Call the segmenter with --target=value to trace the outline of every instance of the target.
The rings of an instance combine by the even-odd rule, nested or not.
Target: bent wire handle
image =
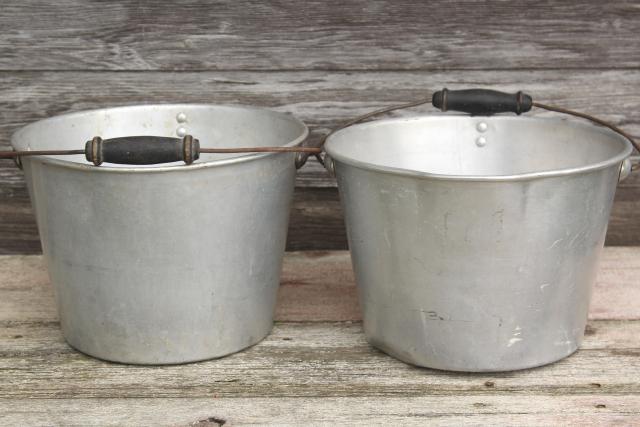
[[[191,135],[187,135],[183,138],[155,136],[132,136],[104,139],[98,136],[86,142],[84,150],[38,150],[16,151],[0,151],[0,158],[14,159],[18,167],[22,168],[20,158],[28,156],[61,155],[73,155],[84,154],[86,160],[98,166],[105,162],[117,164],[142,165],[168,163],[182,161],[189,165],[199,158],[201,153],[221,154],[225,153],[306,153],[317,154],[321,152],[321,148],[295,146],[291,147],[273,146],[226,148],[200,148],[199,141]]]
[[[452,110],[480,115],[490,115],[501,112],[512,112],[519,114],[529,111],[533,106],[550,111],[582,118],[610,129],[627,139],[640,154],[640,146],[631,135],[609,122],[588,114],[564,108],[533,101],[532,97],[520,91],[515,94],[501,92],[485,89],[474,89],[451,91],[446,88],[434,93],[432,100],[433,106],[443,111]],[[620,180],[624,179],[633,170],[639,167],[638,158],[634,156],[628,158],[622,166]]]
[[[610,129],[627,139],[638,153],[640,153],[640,146],[631,135],[611,123],[591,115],[564,108],[541,103],[535,102],[531,96],[521,91],[513,94],[486,89],[449,90],[445,88],[434,93],[430,99],[424,99],[409,103],[389,107],[374,111],[357,117],[331,131],[323,138],[318,146],[323,147],[327,138],[334,133],[349,126],[359,123],[369,118],[397,110],[414,107],[425,104],[430,101],[433,106],[443,111],[457,111],[475,115],[489,116],[498,113],[511,112],[517,114],[528,112],[534,107],[582,118]],[[631,171],[640,169],[640,157],[631,156],[626,159],[621,168],[621,180],[625,178]],[[332,162],[325,162],[317,155],[319,159],[329,172],[333,174],[333,167]]]
[[[570,115],[586,119],[610,129],[626,138],[640,154],[640,146],[630,135],[611,123],[588,114],[536,102],[528,95],[522,92],[512,94],[486,89],[471,89],[452,91],[445,89],[434,93],[431,97],[403,104],[387,107],[364,114],[346,122],[331,131],[316,143],[309,146],[283,147],[203,148],[199,148],[198,140],[189,135],[182,139],[166,137],[129,137],[106,140],[96,137],[87,143],[84,150],[0,151],[0,158],[13,158],[20,168],[20,156],[85,154],[86,159],[98,166],[104,161],[115,163],[136,164],[149,164],[180,161],[190,164],[199,157],[199,153],[249,153],[272,152],[297,152],[295,164],[298,169],[304,165],[310,154],[314,154],[322,165],[326,164],[321,154],[327,138],[337,131],[366,120],[392,111],[410,108],[429,103],[443,111],[455,110],[475,115],[490,115],[503,112],[512,112],[518,114],[529,111],[533,107]],[[639,169],[639,164],[631,157],[629,171]],[[155,143],[149,144],[140,138],[155,138]],[[142,150],[143,146],[149,146],[150,150]],[[157,153],[150,155],[155,149],[159,149]]]
[[[560,107],[534,102],[533,101],[533,106],[550,111],[570,115],[588,120],[592,122],[608,128],[622,136],[628,140],[636,151],[636,152],[640,153],[640,146],[630,134],[609,122],[588,114]],[[638,156],[630,156],[629,159],[632,164],[630,172],[638,169],[640,165],[639,158]]]
[[[512,112],[519,114],[529,111],[533,104],[532,97],[520,91],[515,94],[510,94],[493,90],[483,89],[471,89],[452,91],[445,89],[435,92],[432,96],[412,102],[388,107],[373,111],[357,117],[335,128],[322,138],[317,146],[322,148],[328,137],[339,130],[364,121],[370,118],[398,110],[411,108],[430,103],[435,107],[444,111],[452,110],[468,113],[474,115],[490,115],[503,112]],[[316,156],[321,164],[326,167],[330,174],[334,174],[332,161],[326,162],[317,154]],[[302,161],[303,165],[308,156]]]
[[[199,158],[202,153],[212,154],[265,153],[319,153],[320,149],[312,147],[249,147],[227,148],[201,148],[199,140],[190,135],[186,135],[182,139],[170,137],[146,136],[122,137],[103,140],[99,137],[95,137],[86,143],[85,150],[85,158],[97,166],[104,162],[120,164],[130,164],[135,165],[167,163],[181,161],[189,165]]]
[[[325,163],[324,158],[320,156],[322,152],[325,143],[329,136],[338,131],[376,116],[382,115],[397,110],[406,109],[416,107],[431,102],[431,97],[430,97],[403,104],[382,108],[356,117],[344,123],[333,129],[323,137],[314,146],[319,148],[321,151],[315,155],[321,165],[326,166]],[[310,155],[300,155],[300,167],[303,166]]]
[[[320,155],[322,152],[322,147],[324,143],[324,138],[316,142],[311,143],[303,147],[314,148],[318,150],[317,152],[306,152],[300,151],[296,153],[295,160],[295,165],[296,169],[299,169],[305,165],[309,157],[313,154],[322,165],[324,161]]]

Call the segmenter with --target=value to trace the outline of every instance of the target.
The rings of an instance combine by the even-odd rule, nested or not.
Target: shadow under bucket
[[[570,355],[580,346],[583,337],[592,287],[595,280],[611,207],[622,164],[632,151],[629,141],[610,130],[570,120],[499,116],[483,117],[441,115],[406,119],[383,120],[352,126],[332,134],[326,142],[327,163],[337,176],[367,338],[371,344],[404,361],[421,366],[454,371],[507,371],[543,365]]]

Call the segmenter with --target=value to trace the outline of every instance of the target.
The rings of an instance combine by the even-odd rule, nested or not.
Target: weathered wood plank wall
[[[10,134],[25,123],[62,112],[133,103],[164,102],[200,102],[255,104],[293,113],[309,123],[315,139],[342,120],[374,108],[424,96],[436,88],[482,86],[511,90],[525,89],[540,99],[597,114],[640,136],[640,6],[636,1],[500,2],[458,1],[364,1],[260,2],[158,1],[126,0],[110,1],[62,0],[55,2],[5,0],[0,7],[0,145],[7,148]],[[313,161],[299,175],[289,234],[288,249],[339,249],[347,247],[335,183]],[[8,162],[0,163],[0,253],[31,253],[40,251],[36,229],[21,173]],[[640,178],[636,174],[619,186],[607,240],[609,244],[640,245],[640,221],[633,213],[640,211]]]

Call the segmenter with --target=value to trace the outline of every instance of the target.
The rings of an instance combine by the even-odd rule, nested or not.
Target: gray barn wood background
[[[241,103],[259,105],[296,114],[310,126],[316,139],[340,121],[376,108],[421,97],[439,88],[486,87],[513,91],[524,88],[540,100],[596,114],[640,137],[640,1],[579,1],[493,2],[469,1],[273,1],[267,2],[231,1],[59,0],[55,1],[3,0],[0,6],[0,143],[7,149],[11,133],[26,123],[63,112],[136,103],[171,102]],[[287,249],[345,249],[346,241],[336,185],[315,162],[309,163],[298,176]],[[36,227],[21,172],[8,161],[0,162],[0,254],[40,252]],[[640,174],[635,174],[619,186],[607,239],[609,245],[640,245]]]

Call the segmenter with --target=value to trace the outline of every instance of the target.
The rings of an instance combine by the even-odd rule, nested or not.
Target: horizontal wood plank
[[[160,103],[200,103],[257,105],[291,113],[305,121],[318,135],[344,121],[377,108],[422,98],[429,98],[432,92],[446,86],[450,88],[488,87],[508,91],[526,90],[538,100],[592,113],[623,127],[632,134],[640,137],[640,95],[629,89],[640,86],[640,69],[627,70],[601,70],[453,71],[431,72],[424,71],[350,72],[165,72],[2,72],[0,82],[1,111],[3,119],[0,123],[0,139],[3,145],[8,146],[10,134],[29,122],[66,112],[131,104]],[[391,114],[409,115],[436,111],[431,106],[425,106]],[[529,115],[553,114],[534,109]]]
[[[521,71],[487,72],[362,72],[355,73],[293,72],[264,73],[258,72],[203,72],[197,73],[133,72],[5,72],[0,82],[0,118],[0,147],[7,147],[12,132],[29,122],[64,112],[134,103],[177,102],[239,103],[265,106],[292,113],[306,121],[312,129],[312,140],[316,140],[341,121],[376,108],[424,96],[425,92],[446,85],[452,88],[476,86],[495,87],[512,91],[525,88],[542,100],[593,113],[622,126],[636,136],[640,135],[640,96],[627,89],[640,86],[640,70],[591,71],[577,70],[560,73],[556,71],[528,71],[524,77]],[[314,189],[297,191],[292,212],[288,250],[323,249],[346,249],[346,239],[335,181],[312,159],[298,174],[297,186]],[[40,247],[21,172],[8,161],[1,161],[0,166],[0,253],[38,253]],[[640,174],[634,174],[619,186],[609,228],[607,245],[632,245],[640,243],[640,221],[635,220],[640,209]],[[432,108],[424,107],[399,114],[432,112]]]
[[[99,1],[65,0],[46,2],[35,0],[4,0],[0,17],[0,70],[54,70],[206,70],[219,69],[234,70],[315,69],[330,70],[419,69],[597,68],[640,67],[640,51],[634,48],[640,28],[640,9],[635,1],[585,2],[576,0],[560,2],[549,0],[531,2],[437,1],[426,4],[416,0],[362,0],[347,2],[317,0],[301,3],[284,1],[252,2],[247,0],[210,3],[204,0],[142,2],[138,0]]]
[[[297,115],[310,125],[312,142],[344,120],[376,108],[428,95],[429,90],[477,86],[530,91],[536,99],[596,114],[640,137],[640,96],[631,89],[640,87],[640,50],[635,48],[640,30],[640,8],[636,1],[620,0],[611,2],[543,1],[528,3],[461,0],[425,3],[412,0],[272,2],[186,0],[181,2],[125,0],[107,1],[61,0],[52,2],[6,0],[0,8],[0,147],[6,148],[12,132],[26,123],[63,112],[136,103],[193,102],[261,105]],[[366,344],[348,252],[306,251],[286,254],[273,333],[257,346],[222,359],[180,366],[152,367],[128,366],[99,361],[70,349],[60,332],[53,294],[41,256],[0,256],[0,425],[200,425],[205,426],[262,424],[419,425],[640,425],[640,286],[640,247],[607,247],[604,252],[583,347],[571,357],[543,368],[496,374],[461,374],[409,367]],[[346,249],[347,245],[336,182],[313,159],[298,175],[287,245],[288,250]],[[21,173],[8,161],[0,161],[0,253],[38,253],[41,248]],[[640,245],[640,172],[619,185],[606,242],[617,245]],[[428,107],[394,115],[432,112]]]
[[[121,426],[197,426],[206,427],[256,425],[298,426],[303,425],[349,425],[386,426],[391,425],[414,426],[507,425],[545,426],[558,425],[600,426],[605,425],[640,425],[640,401],[636,395],[612,395],[597,393],[591,395],[549,396],[537,396],[533,400],[517,395],[498,393],[493,395],[470,395],[372,398],[368,397],[314,398],[215,398],[172,399],[168,398],[144,399],[3,399],[3,422],[9,425]]]
[[[587,335],[581,349],[568,358],[540,368],[502,373],[470,374],[439,371],[411,366],[386,355],[366,344],[360,323],[279,323],[264,341],[244,351],[216,360],[184,365],[155,367],[135,366],[104,362],[84,355],[72,349],[64,342],[57,323],[3,322],[0,332],[0,397],[5,398],[164,398],[233,397],[321,397],[410,396],[502,393],[507,392],[525,395],[584,395],[593,393],[622,394],[640,394],[640,349],[638,345],[639,321],[591,321],[591,327],[597,332]]]
[[[593,301],[592,318],[609,320],[590,320],[581,349],[571,357],[541,368],[502,373],[469,374],[446,372],[410,366],[386,355],[366,343],[360,322],[348,321],[359,317],[353,280],[347,252],[299,252],[286,254],[278,305],[277,322],[271,334],[257,346],[221,359],[178,366],[146,367],[115,364],[88,357],[70,348],[61,335],[51,288],[40,256],[0,256],[0,423],[10,425],[35,424],[74,425],[235,425],[258,424],[297,425],[307,423],[434,425],[497,424],[553,425],[560,424],[598,425],[613,423],[631,425],[640,422],[640,314],[637,276],[640,269],[640,248],[606,248]]]
[[[355,284],[348,251],[321,252],[315,251],[299,252],[290,252],[285,255],[276,315],[278,321],[310,322],[327,321],[357,321],[361,319]],[[41,256],[31,255],[27,256],[0,256],[0,322],[57,322],[57,317],[52,288]],[[600,265],[600,269],[592,298],[590,318],[594,320],[640,320],[640,287],[637,279],[640,274],[640,247],[606,247]]]

